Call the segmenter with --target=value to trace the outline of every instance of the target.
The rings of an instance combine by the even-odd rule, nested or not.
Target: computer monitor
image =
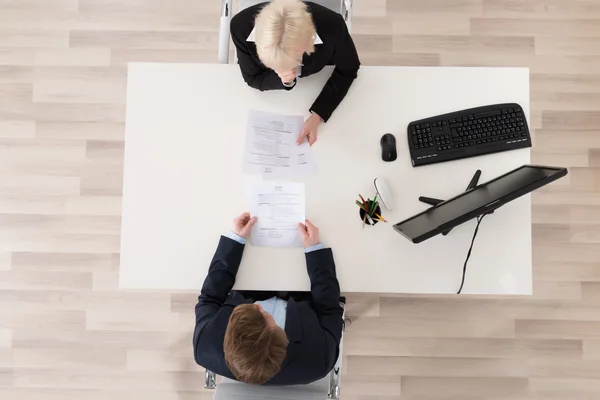
[[[414,243],[419,243],[432,237],[479,216],[488,213],[513,200],[565,176],[568,172],[566,168],[528,165],[524,165],[497,178],[476,187],[426,210],[393,226],[395,230]]]

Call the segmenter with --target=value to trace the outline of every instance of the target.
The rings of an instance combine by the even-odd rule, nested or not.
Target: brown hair
[[[224,349],[225,359],[232,373],[239,381],[254,384],[262,384],[266,382],[278,373],[285,358],[288,341],[287,335],[280,327],[270,325],[258,306],[253,304],[245,304],[235,307],[230,317],[224,338]]]

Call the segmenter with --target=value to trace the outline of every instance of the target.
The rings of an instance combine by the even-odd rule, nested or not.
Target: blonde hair
[[[273,0],[260,11],[255,20],[256,37],[255,41],[259,57],[265,66],[274,70],[281,70],[285,71],[294,69],[302,61],[298,58],[300,50],[308,54],[314,53],[314,39],[316,35],[316,31],[311,15],[307,10],[306,4],[299,0]]]

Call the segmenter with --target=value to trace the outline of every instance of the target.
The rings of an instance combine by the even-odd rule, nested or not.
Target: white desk
[[[333,249],[342,292],[455,293],[460,283],[462,268],[476,222],[464,224],[445,237],[440,235],[416,246],[394,231],[391,225],[428,207],[417,200],[420,195],[444,198],[463,192],[476,169],[482,169],[481,183],[530,161],[529,149],[520,150],[415,168],[411,166],[406,139],[406,126],[410,121],[460,109],[499,102],[516,102],[522,105],[529,119],[529,70],[518,68],[458,68],[362,67],[346,98],[327,124],[322,124],[314,153],[319,173],[299,180],[306,182],[307,200],[306,215],[320,228],[322,241]],[[305,114],[330,74],[330,69],[300,81],[293,91],[260,92],[246,86],[236,65],[144,64],[129,65],[120,283],[122,288],[174,289],[200,289],[221,233],[229,231],[233,217],[248,209],[246,193],[249,183],[262,178],[242,174],[242,156],[248,108],[291,114]],[[469,264],[463,293],[479,294],[530,294],[532,289],[531,220],[529,195],[505,206],[483,220]],[[309,286],[302,249],[263,248],[247,245],[235,288],[241,289],[308,290]],[[383,176],[395,194],[394,210],[383,214],[391,223],[363,229],[355,202],[358,193],[373,196],[373,178]],[[396,135],[399,159],[389,164],[381,161],[379,139],[386,131]]]

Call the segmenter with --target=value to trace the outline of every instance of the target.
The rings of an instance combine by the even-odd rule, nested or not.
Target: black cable
[[[461,284],[457,294],[460,294],[462,290],[464,284],[466,272],[467,264],[470,257],[474,242],[478,232],[479,226],[484,217],[489,213],[485,213],[477,218],[477,223],[472,239],[470,247],[467,254],[466,260],[465,260],[463,268]]]

